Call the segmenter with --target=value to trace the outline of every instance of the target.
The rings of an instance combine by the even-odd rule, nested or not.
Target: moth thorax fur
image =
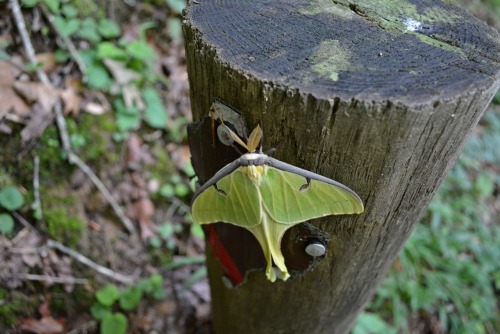
[[[245,174],[255,185],[259,185],[263,175],[265,174],[267,168],[268,167],[264,165],[260,165],[256,166],[254,165],[250,165],[243,168],[244,175]]]

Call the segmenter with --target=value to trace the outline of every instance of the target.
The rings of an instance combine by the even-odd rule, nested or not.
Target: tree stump
[[[312,221],[312,225],[328,235],[327,254],[310,270],[293,275],[289,281],[272,283],[267,281],[262,271],[247,271],[244,283],[232,288],[223,284],[221,266],[209,249],[207,262],[212,293],[213,326],[216,333],[346,333],[385,275],[447,173],[458,157],[466,139],[500,85],[500,45],[498,33],[449,1],[276,0],[272,1],[201,0],[190,2],[185,13],[184,30],[193,115],[195,122],[207,114],[215,96],[243,112],[251,128],[260,122],[264,125],[266,149],[279,143],[275,158],[339,181],[357,192],[364,201],[365,213],[357,216],[333,216]],[[229,242],[239,233],[223,226],[222,242]],[[282,243],[292,242],[302,233],[294,227]],[[260,247],[239,242],[239,247],[261,252]],[[286,264],[294,261],[285,254]]]

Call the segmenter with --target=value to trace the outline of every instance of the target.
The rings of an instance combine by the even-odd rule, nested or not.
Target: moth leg
[[[216,183],[213,185],[214,187],[217,191],[219,193],[222,195],[227,196],[227,193],[221,189],[218,188],[217,183]]]
[[[304,192],[302,191],[307,191],[310,187],[311,183],[311,179],[307,177],[305,178],[306,180],[306,184],[302,185],[299,189],[299,191]]]

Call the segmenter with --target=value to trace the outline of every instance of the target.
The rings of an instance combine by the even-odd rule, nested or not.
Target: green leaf
[[[177,197],[183,197],[189,194],[190,192],[190,188],[186,185],[182,183],[180,183],[175,185],[175,192]]]
[[[154,248],[157,249],[161,248],[162,242],[157,236],[152,236],[154,237],[149,238],[149,245]]]
[[[139,40],[128,43],[125,47],[125,49],[128,55],[135,58],[143,60],[150,60],[154,59],[156,55],[154,51],[145,40]]]
[[[378,314],[368,313],[365,312],[360,315],[354,328],[352,332],[354,334],[378,334],[378,333],[382,334],[397,333],[396,329],[390,327]]]
[[[195,284],[202,279],[207,277],[207,270],[205,266],[203,266],[199,268],[183,283],[182,290],[186,290],[193,286]]]
[[[0,234],[3,234],[8,235],[12,233],[14,226],[14,221],[11,215],[7,214],[0,214]]]
[[[141,290],[143,292],[149,293],[153,291],[153,287],[149,279],[142,279],[137,283],[136,288]]]
[[[173,185],[167,183],[167,184],[162,185],[159,190],[159,193],[162,197],[169,198],[173,197],[175,194],[175,190]]]
[[[114,38],[120,36],[121,32],[120,28],[114,21],[107,19],[103,18],[105,19],[100,20],[98,25],[97,28],[98,32],[105,38]]]
[[[59,13],[59,8],[60,4],[59,0],[44,0],[45,3],[52,13],[56,14]]]
[[[96,294],[96,298],[102,305],[110,307],[119,297],[120,295],[120,292],[116,286],[117,285],[109,284],[103,288],[97,291]]]
[[[144,100],[146,104],[145,116],[145,120],[148,125],[154,128],[163,129],[166,127],[167,119],[166,111],[164,107],[163,102],[157,92],[153,89],[149,88],[142,91],[142,95]]]
[[[495,188],[495,184],[492,179],[494,177],[488,173],[480,173],[476,179],[475,182],[474,187],[477,192],[481,197],[485,197],[490,196],[493,192]]]
[[[24,205],[24,198],[22,194],[17,187],[13,186],[7,186],[0,190],[0,205],[6,209],[11,211],[19,209]]]
[[[162,300],[166,298],[166,291],[162,288],[158,288],[160,289],[155,289],[153,292],[153,298],[156,300]]]
[[[56,16],[54,19],[54,24],[58,30],[63,36],[68,37],[70,36],[79,30],[80,24],[80,20],[75,18],[65,19],[61,16]]]
[[[167,19],[167,30],[172,40],[178,40],[182,39],[183,35],[182,34],[182,20],[176,17],[172,17]]]
[[[70,138],[71,146],[76,149],[79,148],[80,148],[86,145],[86,141],[85,137],[82,134],[76,133],[72,134],[71,133]]]
[[[158,231],[159,235],[164,239],[170,238],[174,233],[174,229],[172,224],[170,223],[166,223],[159,226]]]
[[[98,302],[92,305],[90,311],[93,317],[98,320],[102,320],[107,314],[111,313],[111,311],[109,307],[105,306]]]
[[[190,231],[191,235],[192,235],[198,238],[203,240],[205,235],[204,234],[203,230],[201,226],[202,225],[196,224],[192,224],[190,227]]]
[[[2,49],[0,49],[0,60],[5,60],[10,61],[12,57]]]
[[[139,111],[136,107],[132,107],[127,109],[121,99],[116,99],[113,104],[115,109],[115,113],[116,121],[118,127],[121,132],[126,132],[133,129],[138,128],[141,120]]]
[[[54,60],[58,63],[64,63],[71,59],[71,55],[65,50],[61,49],[57,49],[54,53]]]
[[[97,64],[93,64],[87,67],[87,83],[89,87],[100,89],[107,89],[112,85],[113,81],[106,69],[102,66]]]
[[[39,0],[22,0],[21,2],[24,7],[30,8],[35,6],[35,5],[39,3]]]
[[[187,265],[200,264],[204,263],[206,258],[202,257],[182,257],[168,264],[163,268],[166,270],[171,270],[182,267]]]
[[[64,15],[64,16],[73,18],[77,16],[78,12],[76,8],[77,7],[75,7],[71,5],[65,4],[62,8],[62,12]]]
[[[121,313],[108,313],[102,320],[100,328],[100,334],[126,334],[127,330],[128,324],[127,318]]]
[[[149,283],[150,281],[151,285],[154,289],[162,287],[163,281],[163,277],[159,274],[153,274],[149,279]]]
[[[101,36],[98,32],[97,25],[96,21],[92,18],[87,18],[81,22],[81,26],[77,33],[75,34],[80,38],[85,39],[91,41],[89,42],[97,43],[101,40]]]
[[[181,14],[183,10],[186,6],[186,1],[184,0],[166,0],[167,4],[170,8],[176,12],[176,13]]]
[[[109,42],[103,42],[98,45],[97,54],[98,59],[108,58],[120,60],[123,60],[127,58],[127,55],[124,50],[121,49],[114,45],[113,43]]]
[[[120,307],[124,310],[131,311],[129,310],[134,310],[137,306],[142,298],[142,290],[138,289],[140,288],[129,288],[123,291],[120,297],[119,302]]]
[[[146,31],[150,29],[155,28],[157,25],[158,24],[154,21],[148,21],[139,25],[139,39],[144,40],[146,39]]]

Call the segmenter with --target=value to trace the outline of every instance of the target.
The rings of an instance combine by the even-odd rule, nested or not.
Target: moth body
[[[193,220],[200,224],[208,224],[218,222],[226,222],[245,228],[251,232],[259,242],[267,262],[266,275],[270,281],[275,281],[277,277],[272,267],[274,263],[281,272],[281,280],[290,278],[281,249],[281,241],[284,234],[290,227],[305,221],[330,215],[360,214],[365,209],[359,196],[352,190],[339,182],[270,157],[265,154],[255,152],[260,139],[258,126],[251,135],[248,146],[235,135],[234,139],[249,151],[217,172],[212,178],[205,182],[195,194],[192,201]]]

